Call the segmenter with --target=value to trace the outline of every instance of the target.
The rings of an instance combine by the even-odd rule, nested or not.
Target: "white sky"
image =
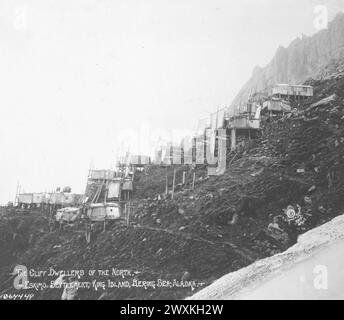
[[[118,134],[126,129],[134,129],[147,145],[151,132],[160,128],[169,130],[194,128],[199,120],[219,107],[227,106],[250,76],[253,68],[258,64],[263,66],[269,62],[279,45],[287,46],[292,40],[303,33],[309,35],[315,33],[313,9],[317,5],[328,5],[331,20],[334,13],[344,9],[344,0],[315,1],[311,0],[144,0],[96,0],[34,0],[30,1],[0,0],[0,204],[13,200],[18,180],[27,192],[36,192],[54,189],[58,186],[71,186],[74,192],[83,192],[90,163],[99,168],[107,168],[113,165],[115,152],[119,149]],[[140,128],[151,130],[145,135]]]

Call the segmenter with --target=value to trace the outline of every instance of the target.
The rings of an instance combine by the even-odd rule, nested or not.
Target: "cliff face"
[[[323,69],[330,64],[344,58],[344,13],[340,12],[330,24],[326,30],[323,30],[310,37],[305,36],[301,39],[299,38],[293,41],[287,48],[279,47],[274,57],[270,63],[263,68],[259,67],[255,68],[250,79],[244,86],[234,100],[232,104],[232,109],[241,102],[246,101],[249,95],[257,91],[260,91],[276,83],[284,83],[301,84],[306,80],[321,75]]]

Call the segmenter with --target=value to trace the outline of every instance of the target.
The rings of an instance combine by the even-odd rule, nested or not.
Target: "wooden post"
[[[55,208],[55,200],[52,206],[52,212],[54,215]]]
[[[50,214],[48,218],[49,224],[49,230],[51,233],[53,225],[53,221],[51,217],[50,218]]]
[[[87,220],[86,225],[85,236],[87,244],[88,243],[90,243],[90,240],[91,230],[89,222]]]
[[[19,182],[17,182],[17,185],[15,198],[13,204],[14,208],[16,205],[16,204],[19,192]]]
[[[173,177],[172,192],[172,200],[174,197],[175,184],[176,170],[176,169],[174,169],[173,173]]]
[[[236,148],[236,128],[232,128],[231,133],[231,151],[234,151]]]
[[[182,182],[183,186],[185,183],[185,179],[186,173],[187,172],[183,171],[183,175]]]
[[[130,219],[130,202],[127,202],[125,205],[125,219],[127,227],[129,227]]]
[[[165,193],[167,196],[168,192],[168,177],[166,174],[165,188]]]
[[[192,189],[194,189],[195,181],[195,172],[193,172],[193,176]]]
[[[218,121],[219,107],[217,107],[216,120],[216,124],[214,129],[216,130],[218,127]]]
[[[120,202],[122,199],[122,183],[123,179],[122,179],[120,184],[119,187],[119,198],[118,198]]]
[[[104,202],[107,203],[108,191],[109,182],[110,181],[106,180],[105,188],[104,197]]]
[[[127,227],[129,227],[130,221],[130,210],[131,206],[129,201],[128,203],[128,207],[127,222]]]

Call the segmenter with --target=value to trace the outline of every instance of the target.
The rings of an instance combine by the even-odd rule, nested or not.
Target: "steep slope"
[[[224,275],[250,265],[255,261],[283,251],[294,244],[299,235],[330,220],[341,213],[344,206],[344,125],[344,73],[337,73],[328,79],[308,81],[315,87],[315,97],[296,105],[292,113],[264,124],[261,137],[238,149],[235,154],[229,154],[228,161],[231,165],[223,176],[205,178],[203,167],[198,170],[195,190],[191,190],[191,176],[190,171],[185,186],[178,186],[173,200],[161,198],[157,195],[164,192],[164,174],[171,175],[171,170],[152,166],[137,179],[136,189],[146,189],[136,193],[136,198],[132,203],[132,211],[129,227],[124,223],[109,224],[104,233],[102,224],[96,226],[92,232],[91,243],[87,243],[84,236],[85,226],[83,221],[61,228],[50,228],[45,217],[38,219],[34,215],[25,217],[25,225],[20,225],[18,216],[0,219],[1,238],[0,247],[14,249],[1,251],[5,256],[7,263],[0,266],[0,293],[13,291],[11,274],[15,265],[20,264],[39,270],[46,270],[51,267],[56,270],[127,269],[136,272],[127,279],[114,276],[113,281],[126,280],[156,281],[160,279],[172,282],[177,281],[176,286],[168,287],[144,288],[140,286],[115,288],[79,290],[76,298],[85,299],[163,299],[186,298]],[[280,225],[288,236],[287,242],[272,237],[265,231],[273,216],[281,216],[286,206],[300,204],[302,213],[308,213],[310,217],[302,229],[290,226],[281,218]],[[33,291],[36,299],[60,299],[63,289],[47,288],[43,290]],[[180,286],[180,280],[199,283],[192,288]],[[304,202],[305,195],[311,199],[311,205]],[[79,281],[88,281],[90,277],[84,276]],[[58,278],[44,277],[47,282]],[[43,280],[31,278],[32,283]],[[177,179],[181,181],[180,170]],[[96,279],[107,280],[105,276]],[[232,218],[238,214],[237,220]]]
[[[275,82],[302,82],[316,72],[320,75],[305,82],[314,86],[314,98],[293,105],[293,112],[282,117],[263,122],[261,135],[228,155],[228,168],[224,175],[217,177],[206,177],[205,167],[197,168],[195,189],[191,189],[192,169],[178,167],[177,182],[181,182],[181,170],[188,170],[186,185],[178,185],[173,199],[162,197],[165,187],[165,175],[172,176],[172,168],[150,166],[145,174],[137,175],[135,198],[132,202],[132,208],[129,226],[124,221],[108,224],[104,233],[102,224],[94,226],[90,244],[85,241],[85,220],[62,228],[49,226],[48,215],[7,216],[0,219],[0,294],[14,291],[11,272],[17,264],[40,270],[93,270],[118,268],[131,271],[128,281],[176,281],[177,285],[170,287],[145,288],[141,286],[121,287],[107,287],[101,290],[89,289],[79,289],[77,299],[131,299],[186,298],[223,275],[250,265],[256,260],[274,255],[294,245],[299,235],[330,220],[343,212],[344,200],[344,66],[339,60],[344,57],[344,14],[339,14],[328,29],[310,38],[295,41],[288,49],[280,49],[272,63],[263,69],[256,70],[254,76],[242,91],[241,95],[248,94],[252,88],[260,89]],[[297,206],[309,217],[303,227],[291,226],[285,221],[283,210],[289,205]],[[36,299],[60,299],[63,290],[49,287],[44,290],[32,290]],[[281,217],[279,223],[288,239],[275,238],[267,233],[267,225],[277,216]],[[200,284],[184,287],[179,284],[181,280]],[[116,275],[112,281],[128,280]],[[86,274],[80,281],[93,280]],[[43,280],[48,282],[56,279],[46,276]],[[43,281],[33,278],[32,282]],[[96,280],[109,280],[101,277]]]

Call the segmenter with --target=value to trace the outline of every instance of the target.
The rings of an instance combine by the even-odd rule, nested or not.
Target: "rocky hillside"
[[[146,171],[136,175],[134,197],[131,202],[130,221],[123,220],[108,224],[105,229],[102,223],[93,225],[90,242],[86,241],[84,219],[61,227],[53,224],[47,213],[32,213],[24,217],[11,212],[0,217],[0,295],[16,292],[13,288],[13,270],[18,265],[23,265],[30,269],[43,272],[52,268],[66,274],[67,281],[92,284],[91,288],[81,286],[74,299],[178,299],[190,296],[222,276],[250,265],[255,261],[284,251],[295,244],[299,236],[343,213],[344,201],[344,64],[339,63],[344,57],[344,14],[339,14],[327,30],[319,33],[313,37],[295,41],[286,49],[280,49],[273,61],[266,68],[257,70],[240,95],[247,94],[252,87],[262,88],[270,83],[291,81],[300,84],[316,71],[327,76],[314,77],[304,82],[314,86],[314,98],[292,104],[293,112],[284,116],[263,120],[261,133],[251,141],[239,146],[235,152],[228,152],[227,170],[224,175],[217,177],[208,177],[204,167],[197,167],[195,185],[192,189],[193,169],[179,167],[177,173],[177,185],[173,199],[164,196],[166,174],[172,182],[172,169],[150,165]],[[28,289],[35,299],[61,299],[64,289],[55,287],[57,275],[54,271],[52,276],[43,273],[41,277],[30,276],[29,281],[34,285]],[[299,208],[298,219],[290,221],[285,209],[289,207]],[[276,220],[281,232],[270,232],[269,225]],[[92,276],[94,270],[115,270],[109,276],[103,273]],[[187,171],[185,186],[180,184],[183,170]],[[94,280],[104,282],[104,289],[93,285]],[[123,277],[116,270],[131,271]],[[49,284],[53,279],[54,285],[43,288],[43,284]]]
[[[159,196],[165,189],[164,178],[166,174],[171,177],[172,169],[153,166],[137,176],[129,226],[123,221],[107,225],[104,233],[102,224],[94,225],[90,243],[86,242],[84,220],[61,228],[49,224],[48,216],[33,213],[27,216],[8,215],[0,220],[0,294],[14,293],[12,273],[16,265],[24,265],[35,270],[84,270],[86,275],[77,279],[81,282],[92,281],[96,278],[87,276],[89,270],[127,269],[133,272],[124,279],[117,275],[96,277],[97,281],[127,281],[128,287],[115,287],[107,285],[104,289],[80,288],[75,299],[175,299],[188,297],[226,274],[250,265],[255,261],[283,251],[295,244],[299,235],[324,223],[343,213],[344,171],[344,72],[337,73],[327,79],[307,81],[315,87],[315,96],[311,99],[296,103],[291,114],[264,122],[261,136],[228,155],[228,169],[224,175],[217,177],[206,177],[204,168],[197,168],[195,189],[191,189],[192,173],[188,172],[186,186],[178,185],[174,199]],[[307,220],[301,225],[290,225],[283,210],[289,206],[301,206],[301,215]],[[61,299],[63,289],[47,287],[43,290],[30,290],[35,299]],[[145,288],[137,285],[137,281],[149,281],[155,284],[160,279],[176,284],[168,287]],[[283,231],[280,235],[269,233],[268,226],[275,216]],[[49,283],[58,277],[45,275],[43,279],[30,277],[31,283]],[[187,168],[179,168],[176,181],[181,183],[181,170]],[[192,286],[183,287],[181,281]]]
[[[246,101],[248,96],[256,91],[260,91],[276,83],[284,83],[301,84],[308,79],[321,77],[325,69],[331,68],[337,62],[343,59],[344,55],[344,13],[341,11],[329,25],[328,29],[321,31],[310,37],[304,36],[293,41],[287,48],[279,47],[275,55],[269,64],[264,67],[256,67],[253,72],[252,76],[240,91],[232,103],[232,107],[241,102]]]

